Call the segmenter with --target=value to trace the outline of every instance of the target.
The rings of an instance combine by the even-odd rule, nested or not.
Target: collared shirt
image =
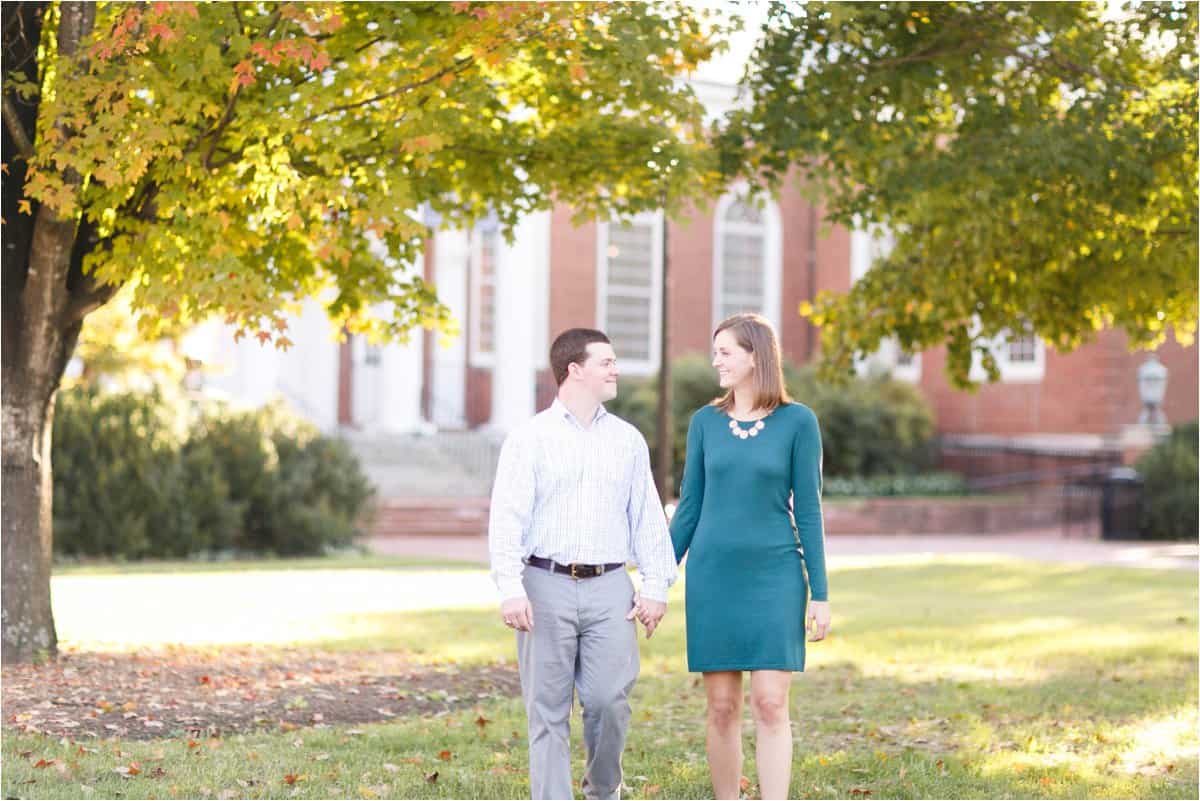
[[[635,563],[642,574],[642,596],[666,603],[668,589],[678,575],[664,512],[653,482],[646,440],[635,427],[599,406],[590,426],[584,427],[557,398],[550,407],[510,433],[502,446],[490,504],[489,541],[493,578],[504,599],[525,595],[521,580],[523,559],[533,555],[565,564]]]

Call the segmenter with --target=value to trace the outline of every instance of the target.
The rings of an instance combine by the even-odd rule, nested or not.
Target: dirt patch
[[[121,654],[65,653],[55,662],[37,666],[6,666],[2,670],[4,727],[12,730],[72,737],[118,737],[144,740],[168,737],[209,737],[259,729],[277,729],[382,722],[404,716],[442,714],[493,699],[520,696],[520,683],[515,664],[472,666],[418,664],[398,653],[338,653],[242,647],[211,650],[173,648]]]

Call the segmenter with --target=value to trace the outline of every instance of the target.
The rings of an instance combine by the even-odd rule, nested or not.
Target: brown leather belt
[[[599,565],[577,564],[564,565],[549,559],[535,556],[531,556],[526,559],[526,564],[556,573],[567,575],[576,580],[601,576],[607,572],[624,568],[625,563],[611,563]]]

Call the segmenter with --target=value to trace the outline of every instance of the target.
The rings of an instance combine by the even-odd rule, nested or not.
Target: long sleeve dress
[[[805,670],[805,615],[810,587],[813,601],[828,600],[821,501],[821,438],[816,414],[800,403],[777,406],[754,435],[755,423],[737,422],[714,406],[701,407],[691,418],[680,499],[670,527],[677,561],[688,554],[685,601],[688,667],[691,672],[759,670]],[[803,552],[799,553],[793,527],[793,515]]]

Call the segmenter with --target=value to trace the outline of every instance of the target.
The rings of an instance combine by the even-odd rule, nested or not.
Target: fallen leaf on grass
[[[475,722],[476,724],[481,730],[485,728],[491,721],[480,715]]]
[[[49,760],[44,759],[40,759],[32,766],[35,768],[44,768],[49,767],[55,765],[57,760],[53,759]]]
[[[363,798],[372,799],[380,798],[378,794],[370,788],[363,785],[358,785],[358,794]]]
[[[303,781],[307,778],[307,774],[285,774],[283,778],[284,783],[290,785],[294,785],[299,782]]]
[[[452,752],[448,750],[443,750],[438,753],[438,758],[444,761],[450,761],[453,756]]]
[[[872,791],[868,789],[864,788],[852,788],[850,792],[852,797],[856,796],[864,798],[868,797],[872,795]]]
[[[439,774],[438,770],[426,775],[424,777],[427,783],[436,783],[438,779]]]

